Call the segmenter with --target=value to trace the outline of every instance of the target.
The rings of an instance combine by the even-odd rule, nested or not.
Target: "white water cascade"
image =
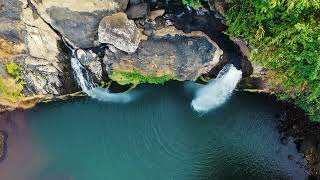
[[[86,69],[82,65],[78,59],[76,58],[74,50],[72,50],[71,65],[75,73],[76,79],[83,91],[91,97],[96,99],[100,101],[109,102],[126,103],[134,99],[134,93],[130,93],[130,94],[126,92],[124,93],[110,93],[108,89],[105,89],[98,86],[94,83],[91,77]]]
[[[242,76],[242,71],[237,69],[231,64],[227,64],[219,73],[216,79],[213,80],[206,85],[201,87],[196,91],[195,98],[192,100],[191,105],[195,111],[200,112],[208,112],[208,111],[218,107],[226,102],[232,94],[238,83],[241,80]]]

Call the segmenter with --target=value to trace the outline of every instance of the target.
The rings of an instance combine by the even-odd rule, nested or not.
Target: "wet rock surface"
[[[283,133],[284,137],[295,137],[295,142],[297,146],[298,151],[304,154],[306,160],[307,160],[309,167],[310,175],[309,179],[320,179],[320,145],[319,147],[320,141],[320,124],[315,122],[311,122],[308,117],[304,111],[288,103],[282,102],[282,108],[284,113],[281,118],[281,122],[280,131]]]
[[[103,79],[103,73],[101,60],[99,56],[91,50],[85,50],[80,49],[76,50],[76,55],[82,65],[84,65],[90,72],[94,76],[93,78],[94,82],[101,82]]]

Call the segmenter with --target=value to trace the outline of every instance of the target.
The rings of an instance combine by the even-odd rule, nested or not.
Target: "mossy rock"
[[[111,80],[115,81],[121,85],[132,84],[135,86],[139,84],[147,83],[152,84],[163,84],[167,81],[177,79],[170,75],[156,76],[149,76],[143,75],[140,73],[136,71],[131,72],[127,72],[119,70],[114,69],[109,77]]]

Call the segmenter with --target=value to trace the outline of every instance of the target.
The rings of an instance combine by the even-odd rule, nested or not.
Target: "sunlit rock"
[[[132,53],[136,51],[140,42],[141,38],[141,33],[139,29],[137,27],[133,20],[128,19],[126,14],[124,13],[118,13],[111,16],[108,16],[102,19],[99,25],[98,36],[99,34],[99,41],[102,43],[108,43],[113,45],[117,48],[123,51],[130,53]]]

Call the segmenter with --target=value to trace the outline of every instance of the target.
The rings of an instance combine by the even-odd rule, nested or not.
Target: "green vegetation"
[[[21,74],[22,67],[15,63],[11,63],[6,65],[6,69],[7,73],[18,80],[24,79],[23,78],[23,76]]]
[[[108,82],[102,81],[100,83],[100,87],[103,88],[108,88],[111,83],[111,81],[106,81]]]
[[[252,59],[262,65],[268,68],[274,72],[272,78],[274,85],[281,87],[281,91],[278,95],[279,98],[294,101],[294,103],[308,112],[312,120],[320,121],[320,0],[231,0],[231,7],[227,13],[226,19],[229,26],[228,33],[234,36],[241,36],[250,42],[252,50]]]
[[[0,78],[0,93],[2,97],[8,98],[12,100],[15,100],[21,97],[22,97],[21,93],[23,89],[24,82],[20,81],[21,82],[18,82],[11,78],[3,78],[1,75]]]
[[[0,93],[2,98],[6,98],[12,100],[16,100],[24,96],[21,93],[23,89],[25,82],[23,81],[23,77],[21,74],[21,72],[22,68],[18,65],[14,63],[11,63],[6,65],[6,70],[8,74],[12,76],[13,77],[5,78],[0,75]]]
[[[200,9],[198,8],[202,7],[201,2],[204,0],[182,0],[183,5],[189,6],[190,7],[194,9]]]
[[[112,72],[111,76],[110,74],[110,79],[111,79],[118,82],[119,84],[123,85],[128,84],[132,84],[135,86],[142,83],[158,84],[162,84],[165,82],[174,78],[169,75],[159,76],[161,77],[151,76],[147,76],[143,75],[136,71],[132,72],[126,72],[118,70],[113,69]]]

